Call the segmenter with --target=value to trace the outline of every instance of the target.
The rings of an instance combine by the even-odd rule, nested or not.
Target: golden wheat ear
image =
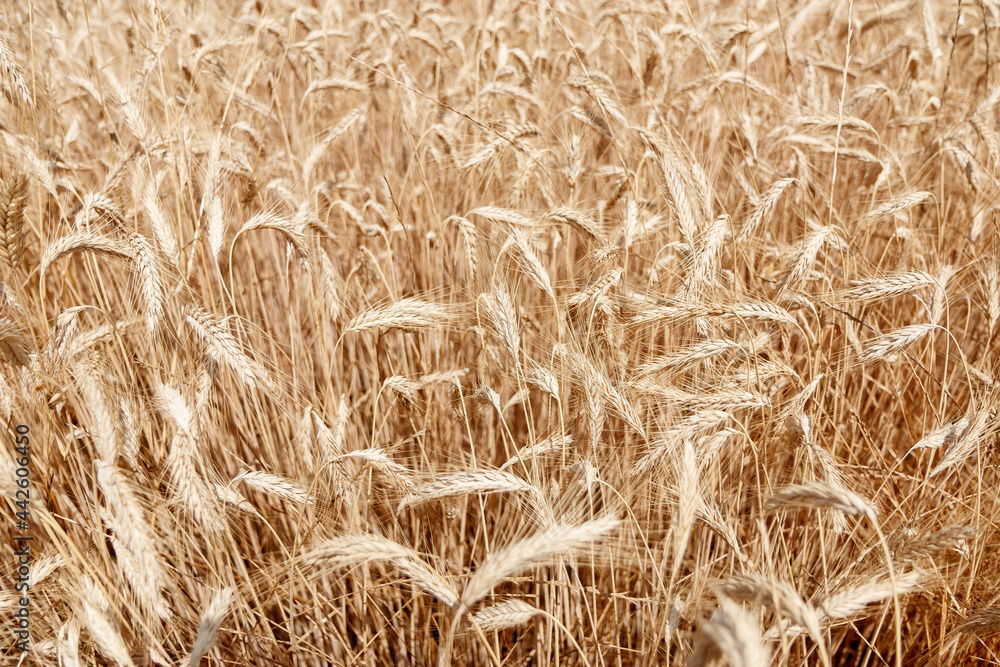
[[[27,177],[23,174],[18,174],[3,181],[3,185],[0,189],[0,262],[13,271],[17,268],[20,263],[23,246],[23,213],[27,199],[28,189]]]

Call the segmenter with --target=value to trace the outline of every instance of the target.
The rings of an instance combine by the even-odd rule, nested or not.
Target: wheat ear
[[[201,618],[197,634],[188,663],[189,667],[197,667],[203,657],[215,643],[218,632],[223,622],[228,615],[232,596],[232,588],[224,588],[213,595]]]
[[[371,562],[382,562],[392,564],[413,581],[418,587],[429,593],[450,607],[458,606],[459,599],[449,582],[426,563],[415,550],[377,535],[364,534],[335,538],[321,543],[302,556],[305,564],[313,566],[350,567]]]
[[[7,178],[0,189],[0,262],[12,270],[16,269],[21,260],[24,217],[23,213],[27,201],[28,187],[28,181],[26,175],[18,174]]]

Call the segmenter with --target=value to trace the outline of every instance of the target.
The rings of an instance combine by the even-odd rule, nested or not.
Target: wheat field
[[[0,608],[4,664],[81,666],[200,665],[362,666],[903,665],[1000,665],[1000,494],[998,490],[1000,299],[1000,69],[1000,3],[926,0],[433,2],[399,1],[6,0],[0,17],[0,414],[3,420]],[[19,455],[13,443],[30,428],[30,648],[16,645]]]

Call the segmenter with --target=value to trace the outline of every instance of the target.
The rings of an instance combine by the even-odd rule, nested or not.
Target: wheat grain
[[[932,555],[941,551],[952,549],[962,552],[963,544],[976,538],[977,532],[972,526],[951,526],[930,534],[922,536],[916,536],[902,544],[896,551],[895,556],[902,560],[912,560]]]
[[[308,270],[310,254],[303,234],[292,221],[269,212],[263,212],[254,216],[245,223],[236,234],[236,238],[249,231],[257,229],[271,229],[279,232],[286,237],[289,243],[294,249],[302,266]]]
[[[573,444],[573,437],[568,434],[557,434],[526,446],[521,449],[512,457],[500,466],[499,470],[502,471],[506,470],[519,462],[524,462],[535,458],[545,454],[551,454],[558,453],[569,447]]]
[[[143,237],[137,234],[130,234],[127,239],[132,258],[140,277],[142,298],[146,314],[147,329],[152,333],[156,330],[164,315],[164,289],[160,271],[157,265],[152,249]]]
[[[555,298],[549,275],[527,238],[518,229],[513,229],[507,242],[501,250],[500,255],[504,255],[508,247],[516,249],[521,266],[538,287],[544,291],[551,299]]]
[[[965,620],[956,626],[956,632],[965,633],[973,633],[982,636],[988,636],[994,634],[997,629],[1000,628],[1000,608],[983,608],[975,611]]]
[[[78,620],[74,618],[61,625],[59,630],[58,639],[58,651],[59,663],[61,667],[81,667],[79,655],[80,631],[80,624]]]
[[[9,84],[16,95],[12,96],[21,104],[28,109],[34,108],[34,98],[29,89],[28,82],[18,56],[7,39],[0,37],[0,73],[8,80]]]

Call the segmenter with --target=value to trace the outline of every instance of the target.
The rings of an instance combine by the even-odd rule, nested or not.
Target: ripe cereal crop
[[[796,2],[265,0],[29,0],[4,3],[0,25],[0,415],[7,435],[0,456],[3,548],[0,570],[1,651],[12,666],[437,666],[1000,665],[1000,226],[1000,3],[931,0]],[[14,443],[30,427],[30,460]],[[14,552],[30,542],[27,566]]]

